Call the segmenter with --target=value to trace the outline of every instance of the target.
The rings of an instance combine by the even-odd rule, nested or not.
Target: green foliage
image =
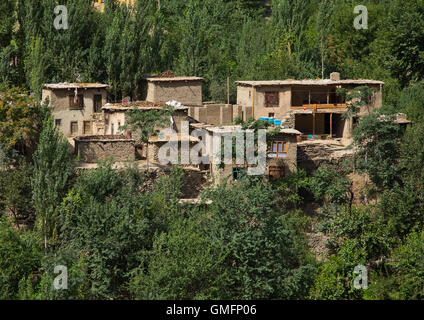
[[[62,250],[54,255],[48,255],[43,258],[42,265],[40,269],[40,273],[36,279],[26,278],[22,278],[19,284],[18,298],[24,300],[81,300],[89,298],[89,286],[87,271],[87,266],[83,256],[78,256],[78,251],[71,249],[69,250]],[[54,280],[60,273],[54,273],[55,266],[63,266],[67,267],[67,289],[56,289],[54,286]]]
[[[378,210],[373,210],[365,208],[355,208],[348,214],[340,210],[334,210],[327,209],[322,211],[323,217],[318,229],[329,236],[328,242],[331,249],[337,251],[342,246],[345,239],[349,240],[350,244],[361,250],[365,254],[365,258],[369,260],[376,260],[389,254],[390,249],[396,244],[396,240],[390,232],[390,227],[386,225],[385,218],[383,218]]]
[[[398,104],[402,109],[402,111],[406,113],[409,119],[413,121],[422,122],[424,121],[424,112],[423,108],[424,104],[424,83],[420,82],[412,85],[404,89],[400,94],[398,100]]]
[[[44,239],[44,245],[46,249],[49,243],[54,243],[58,235],[58,207],[67,191],[73,174],[73,163],[70,154],[69,144],[54,126],[53,121],[49,116],[44,121],[37,150],[34,155],[34,171],[31,182],[33,205],[35,209],[37,230],[41,233]]]
[[[312,287],[310,295],[312,299],[317,299],[342,300],[361,299],[363,294],[363,290],[354,288],[353,283],[357,275],[354,274],[354,268],[358,265],[365,265],[366,258],[364,253],[349,241],[345,241],[338,252],[322,265],[315,279],[314,286]]]
[[[211,242],[206,236],[200,222],[193,218],[175,217],[168,232],[156,235],[154,241],[152,250],[147,253],[149,261],[147,270],[140,269],[130,284],[136,298],[141,299],[214,299],[228,297],[230,281],[225,263],[226,255],[218,243]]]
[[[33,218],[33,210],[31,198],[31,183],[32,169],[29,163],[23,162],[15,169],[11,170],[0,170],[0,210],[9,211],[13,216],[14,222],[18,224],[24,222],[29,223]]]
[[[173,112],[173,108],[169,106],[164,106],[163,108],[159,109],[143,110],[138,108],[134,108],[127,111],[126,114],[129,117],[124,126],[121,127],[125,130],[128,129],[132,132],[137,132],[139,141],[143,143],[147,143],[150,137],[158,135],[160,129],[166,127],[170,122],[169,118]]]
[[[210,222],[211,226],[210,235],[212,241],[217,241],[224,250],[229,252],[226,262],[230,272],[230,278],[233,282],[232,290],[229,294],[232,298],[243,299],[271,298],[288,299],[301,298],[306,296],[313,272],[314,266],[309,259],[306,248],[306,244],[301,232],[296,232],[297,228],[296,223],[287,214],[279,211],[274,198],[275,192],[269,184],[265,184],[259,180],[255,181],[245,179],[240,182],[231,186],[224,184],[204,194],[213,202],[209,208]]]
[[[397,165],[399,159],[400,147],[400,140],[404,132],[400,126],[393,122],[395,118],[391,115],[381,115],[376,112],[374,112],[369,115],[362,117],[357,128],[355,128],[353,137],[354,143],[358,148],[355,157],[356,161],[355,165],[357,170],[366,172],[376,187],[380,189],[391,186],[399,177],[399,168]]]
[[[337,94],[343,98],[343,101],[346,101],[347,109],[343,116],[344,119],[349,119],[357,115],[358,112],[363,111],[366,107],[369,115],[371,110],[369,109],[371,101],[376,90],[367,86],[360,86],[350,90],[343,88],[337,88]]]
[[[372,282],[369,292],[370,298],[379,299],[417,300],[422,299],[424,294],[424,280],[423,276],[424,264],[424,233],[423,230],[409,234],[404,244],[393,250],[390,261],[386,264],[386,274],[390,277],[376,276],[376,281]]]
[[[79,256],[83,259],[87,274],[88,290],[85,294],[89,298],[124,298],[127,294],[125,284],[129,277],[128,273],[139,264],[143,257],[141,251],[151,246],[152,233],[150,219],[148,198],[141,194],[127,194],[128,188],[122,187],[125,183],[122,177],[113,170],[110,165],[105,167],[101,166],[97,169],[82,176],[80,180],[64,199],[59,211],[62,221],[60,249],[67,251],[73,249],[77,250]],[[107,181],[113,187],[101,194],[97,194],[98,186]],[[85,185],[87,180],[92,180],[91,185]]]
[[[339,205],[345,205],[348,212],[352,211],[351,210],[353,198],[352,183],[346,176],[348,172],[347,168],[337,168],[336,166],[326,165],[321,166],[314,172],[313,177],[310,181],[310,188],[312,192],[317,200],[324,200],[325,204],[333,203]]]
[[[14,229],[9,221],[3,217],[0,220],[0,299],[16,299],[18,295],[18,287],[20,279],[25,279],[31,277],[33,273],[37,271],[40,266],[42,254],[40,248],[38,246],[37,235],[31,232],[19,232]]]
[[[5,152],[10,155],[11,150],[15,149],[19,150],[22,156],[24,149],[33,147],[37,141],[38,131],[44,114],[43,107],[36,103],[32,97],[28,96],[26,92],[15,87],[5,90],[0,86],[0,145]],[[9,160],[16,160],[14,156],[9,156]]]

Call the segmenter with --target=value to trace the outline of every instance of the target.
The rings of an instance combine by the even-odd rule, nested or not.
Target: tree
[[[319,44],[321,59],[321,78],[324,79],[325,77],[324,73],[326,61],[328,53],[328,42],[329,32],[332,26],[331,24],[332,20],[331,17],[333,13],[334,9],[334,3],[330,0],[324,0],[320,1],[317,18],[317,29],[319,40]]]
[[[3,170],[0,171],[0,208],[4,207],[5,210],[10,212],[13,216],[15,225],[19,228],[22,223],[26,224],[28,227],[33,221],[33,209],[31,201],[31,179],[32,171],[31,164],[22,161],[15,169]]]
[[[135,132],[138,136],[138,140],[142,143],[146,145],[146,151],[147,165],[149,165],[148,144],[150,138],[155,136],[159,133],[159,129],[165,127],[170,124],[170,119],[169,119],[173,112],[173,108],[169,106],[165,106],[160,109],[156,109],[144,110],[136,107],[131,109],[126,112],[127,119],[125,125],[121,128],[125,130],[129,129],[130,132]]]
[[[15,15],[16,9],[16,0],[6,0],[1,2],[0,7],[0,49],[8,45],[12,39],[13,29],[17,20],[16,13]]]
[[[375,93],[375,89],[371,88],[367,86],[359,86],[355,88],[350,90],[343,88],[337,88],[337,95],[341,96],[344,102],[346,100],[347,107],[346,111],[343,115],[343,119],[350,119],[358,114],[357,113],[367,108],[368,114],[369,116],[370,112],[369,107],[372,101],[372,99]]]
[[[147,254],[149,262],[147,268],[140,268],[130,282],[130,286],[137,299],[221,299],[227,296],[230,283],[224,261],[226,257],[225,251],[216,243],[211,243],[199,225],[200,221],[195,217],[188,218],[182,217],[174,217],[168,232],[156,235],[152,249]]]
[[[353,137],[354,143],[358,147],[355,157],[355,169],[359,171],[365,171],[378,189],[381,190],[386,187],[390,187],[394,182],[399,180],[399,168],[398,164],[400,151],[400,140],[404,132],[400,126],[394,122],[394,117],[391,115],[382,115],[377,112],[374,112],[369,115],[362,117],[357,127],[354,131]]]
[[[388,13],[385,26],[388,30],[387,35],[388,44],[390,49],[390,58],[387,62],[393,76],[399,80],[402,86],[406,86],[411,82],[418,81],[423,79],[424,67],[424,60],[423,56],[424,52],[424,26],[421,22],[424,17],[424,5],[422,1],[416,0],[410,1],[406,7],[403,1],[397,0],[390,4],[390,9]]]
[[[39,144],[34,156],[34,173],[31,181],[32,193],[32,199],[35,210],[36,218],[36,227],[44,239],[44,246],[46,251],[49,244],[54,244],[57,239],[58,233],[58,209],[63,197],[66,193],[73,174],[73,162],[70,154],[69,143],[64,140],[63,136],[54,126],[52,118],[46,117],[43,123],[43,128],[41,132]]]
[[[347,172],[346,168],[339,168],[329,165],[320,166],[314,173],[313,177],[310,181],[310,189],[317,200],[323,199],[326,206],[332,203],[340,206],[345,205],[346,211],[351,214],[354,195],[352,188],[352,182],[347,177]]]
[[[391,259],[386,266],[387,273],[380,272],[375,274],[376,281],[373,281],[370,287],[369,294],[370,298],[375,299],[418,300],[423,298],[423,290],[424,276],[423,278],[424,262],[423,256],[424,250],[424,232],[421,230],[408,235],[404,244],[394,249],[391,255]]]
[[[16,299],[18,292],[18,285],[20,280],[29,277],[38,270],[41,264],[41,260],[42,254],[40,249],[37,244],[37,235],[28,231],[19,232],[14,229],[9,221],[5,218],[1,216],[0,221],[0,299]]]
[[[16,156],[11,155],[12,150],[19,151],[22,156],[26,150],[31,150],[37,141],[39,127],[46,110],[44,106],[40,106],[40,104],[35,102],[34,98],[30,97],[26,92],[14,87],[7,89],[0,89],[0,145],[6,154],[9,154],[9,160],[16,161]]]
[[[409,119],[413,121],[424,122],[424,112],[423,108],[424,104],[424,82],[419,82],[421,83],[416,83],[402,90],[398,98],[398,105],[402,110],[402,111],[406,113]]]
[[[363,290],[354,288],[353,283],[357,275],[354,274],[354,268],[358,265],[365,265],[366,259],[364,253],[359,249],[351,241],[346,240],[336,255],[333,256],[321,266],[316,278],[310,294],[312,299],[327,300],[361,299],[363,294]]]
[[[208,206],[205,223],[210,225],[207,232],[211,242],[215,242],[225,250],[228,254],[225,264],[232,282],[231,291],[223,298],[240,299],[300,299],[306,296],[310,285],[315,268],[313,261],[307,254],[305,239],[295,219],[291,217],[285,212],[281,212],[277,206],[276,191],[271,185],[263,182],[259,179],[249,179],[245,178],[234,184],[221,184],[215,189],[206,191],[203,196],[213,202]]]
[[[133,185],[128,172],[120,173],[112,169],[111,163],[99,165],[97,169],[87,172],[80,176],[73,188],[69,191],[59,209],[59,214],[62,227],[59,242],[58,251],[63,253],[77,251],[75,255],[83,257],[88,290],[84,295],[90,299],[120,299],[125,298],[129,295],[127,284],[132,275],[133,270],[146,260],[144,252],[152,247],[152,239],[156,230],[152,221],[155,214],[150,208],[151,195],[142,193]]]

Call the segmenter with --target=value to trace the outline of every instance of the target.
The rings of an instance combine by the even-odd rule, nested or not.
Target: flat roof
[[[223,134],[227,133],[231,133],[237,131],[241,131],[243,126],[239,125],[229,125],[227,126],[204,126],[205,129],[211,132],[218,133],[223,133]],[[288,134],[300,135],[301,133],[300,131],[293,129],[281,129],[279,133]],[[247,129],[246,132],[252,132],[255,130],[251,129]],[[268,128],[268,130],[272,130],[272,128]]]
[[[94,83],[73,83],[63,82],[65,83],[45,84],[44,83],[43,88],[52,89],[66,89],[85,88],[106,88],[110,86],[106,84]]]
[[[177,76],[175,77],[146,77],[145,80],[152,82],[166,82],[185,81],[200,81],[204,79],[200,77],[188,76]]]
[[[329,79],[324,79],[314,80],[310,79],[300,80],[286,79],[288,80],[279,80],[257,81],[238,81],[234,82],[238,85],[249,86],[257,87],[255,86],[276,86],[299,85],[318,85],[322,86],[335,85],[347,85],[351,84],[356,85],[364,85],[369,84],[378,85],[382,85],[385,83],[381,81],[362,79],[350,79],[334,81]]]
[[[135,102],[115,103],[108,103],[103,106],[102,109],[112,111],[125,111],[133,108],[137,108],[145,110],[159,110],[163,108],[166,104],[166,102],[155,102],[157,103],[146,101],[133,101]],[[189,108],[185,106],[181,106],[179,107],[173,107],[174,110],[186,110]]]
[[[159,135],[155,136],[149,137],[149,142],[155,143],[155,142],[182,141],[196,142],[200,142],[200,139],[196,137],[189,135],[181,133],[163,134],[159,133]]]

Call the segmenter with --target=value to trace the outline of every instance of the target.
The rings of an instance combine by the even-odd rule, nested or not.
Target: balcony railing
[[[348,106],[344,103],[338,103],[334,104],[304,104],[301,106],[291,106],[292,109],[306,109],[315,110],[320,109],[339,108],[345,108]]]

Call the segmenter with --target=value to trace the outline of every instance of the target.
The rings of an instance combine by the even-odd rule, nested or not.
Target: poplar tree
[[[32,199],[35,210],[36,218],[36,228],[41,234],[44,240],[44,246],[46,251],[49,244],[54,244],[57,237],[58,227],[58,208],[68,188],[68,186],[73,175],[73,162],[70,155],[69,143],[65,141],[61,133],[54,127],[53,120],[48,116],[44,121],[39,144],[34,156],[34,173],[31,181],[32,193]]]

